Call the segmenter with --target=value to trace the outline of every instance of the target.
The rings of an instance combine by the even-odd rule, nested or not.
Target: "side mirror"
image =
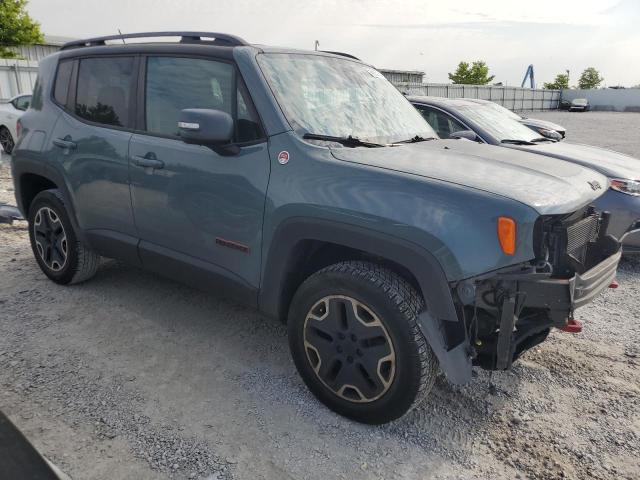
[[[554,130],[544,129],[540,129],[539,132],[542,136],[548,138],[557,142],[562,140],[563,138],[561,134]]]
[[[178,124],[179,134],[184,143],[205,145],[210,147],[219,146],[229,143],[233,139],[234,127],[234,122],[232,117],[227,113],[219,110],[207,109],[185,109],[180,112]]]
[[[457,131],[450,134],[449,138],[456,139],[465,139],[476,142],[480,140],[476,133],[470,130],[460,130],[462,131]]]

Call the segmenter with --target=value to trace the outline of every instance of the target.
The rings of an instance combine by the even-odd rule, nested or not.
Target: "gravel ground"
[[[478,369],[472,384],[456,388],[440,377],[427,403],[397,422],[381,427],[362,426],[331,413],[314,399],[301,382],[288,355],[285,328],[251,311],[114,261],[105,261],[94,280],[74,287],[60,287],[45,279],[32,259],[25,222],[17,222],[12,226],[0,225],[0,407],[49,459],[75,478],[325,479],[329,478],[542,479],[637,479],[640,468],[640,305],[640,260],[624,260],[619,273],[620,289],[608,291],[576,315],[586,326],[580,336],[554,332],[546,343],[524,355],[511,372],[489,374]],[[640,157],[640,140],[625,133],[640,131],[640,114],[552,112],[534,114],[568,126],[570,140],[611,147]],[[10,173],[6,164],[0,168],[0,201],[14,202]]]

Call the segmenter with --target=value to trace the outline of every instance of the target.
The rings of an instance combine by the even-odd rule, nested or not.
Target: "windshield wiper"
[[[507,144],[524,145],[534,145],[535,143],[531,141],[522,140],[520,139],[503,139],[502,138],[501,143]]]
[[[366,147],[370,148],[377,147],[384,147],[389,145],[364,141],[350,135],[346,137],[340,137],[318,134],[309,133],[305,133],[303,136],[304,139],[314,140],[318,140],[334,142],[339,143],[347,147]]]
[[[409,139],[400,141],[394,142],[394,144],[407,143],[414,143],[426,141],[437,140],[439,139],[436,137],[422,137],[418,135],[415,136]]]

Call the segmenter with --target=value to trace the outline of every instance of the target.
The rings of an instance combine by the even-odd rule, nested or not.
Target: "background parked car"
[[[494,102],[480,99],[467,99],[469,100],[492,108],[510,117],[528,127],[543,136],[555,140],[560,140],[565,138],[566,134],[566,128],[562,126],[552,122],[522,116]]]
[[[516,149],[577,163],[595,170],[607,176],[611,182],[611,189],[594,203],[600,210],[613,212],[609,231],[623,242],[625,253],[640,253],[640,160],[611,150],[585,145],[572,144],[567,142],[554,142],[537,134],[500,110],[474,100],[441,98],[437,97],[407,97],[442,138],[464,138],[482,143]]]
[[[28,109],[31,102],[31,94],[22,94],[12,98],[8,102],[0,104],[0,143],[5,153],[11,154],[17,139],[16,123],[21,114]]]
[[[569,111],[584,111],[582,112],[589,111],[591,108],[588,99],[582,98],[578,98],[580,99],[575,99],[571,101],[571,104],[569,108]]]

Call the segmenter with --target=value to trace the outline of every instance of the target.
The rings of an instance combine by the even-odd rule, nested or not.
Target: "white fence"
[[[636,88],[629,89],[596,89],[586,90],[574,89],[562,91],[562,101],[570,101],[577,98],[585,98],[589,100],[592,110],[630,112],[640,112],[640,89]]]
[[[0,59],[0,100],[7,100],[20,93],[30,93],[33,89],[37,77],[38,65],[38,61],[27,60],[5,59]]]
[[[551,110],[558,109],[561,95],[559,90],[534,89],[514,87],[466,85],[452,84],[437,84],[433,83],[413,84],[395,84],[399,90],[410,95],[419,95],[452,98],[475,98],[493,101],[511,110],[523,111],[540,110]]]

